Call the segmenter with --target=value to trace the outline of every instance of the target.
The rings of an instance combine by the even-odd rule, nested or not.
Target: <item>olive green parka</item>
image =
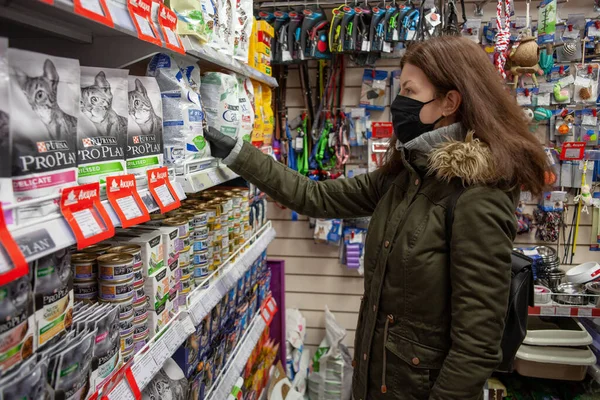
[[[502,359],[500,346],[509,292],[512,242],[516,233],[515,206],[519,191],[506,192],[488,183],[493,171],[491,152],[487,146],[472,137],[472,132],[465,141],[449,141],[428,154],[400,149],[402,159],[397,171],[386,173],[380,170],[353,178],[315,182],[299,174],[245,143],[230,168],[283,205],[304,215],[320,218],[344,218],[372,216],[367,235],[364,262],[364,294],[361,303],[354,347],[353,396],[355,400],[399,399],[405,400],[474,400],[482,398],[484,383]],[[451,242],[447,244],[445,223],[446,204],[450,193],[466,186],[455,206]]]

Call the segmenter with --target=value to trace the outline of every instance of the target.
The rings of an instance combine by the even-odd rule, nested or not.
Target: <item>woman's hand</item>
[[[207,132],[205,132],[205,139],[209,142],[211,149],[211,153],[213,157],[224,159],[228,157],[234,148],[236,144],[236,139],[232,137],[226,135],[222,133],[215,128],[209,127]]]

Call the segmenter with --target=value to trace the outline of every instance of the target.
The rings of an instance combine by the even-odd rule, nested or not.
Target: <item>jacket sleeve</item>
[[[384,174],[378,171],[348,179],[339,179],[316,182],[302,175],[271,158],[249,144],[245,142],[239,154],[229,166],[235,172],[258,187],[277,202],[301,214],[316,218],[344,218],[370,216],[373,212],[382,193]]]
[[[514,215],[514,205],[508,196],[499,190],[483,187],[466,190],[459,198],[454,213],[454,220],[452,228],[450,277],[451,281],[451,336],[452,344],[430,396],[430,400],[475,400],[481,398],[486,381],[501,361],[501,342],[510,288],[512,242],[516,234],[516,221]]]

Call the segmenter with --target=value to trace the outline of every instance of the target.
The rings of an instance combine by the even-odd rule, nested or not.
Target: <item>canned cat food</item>
[[[103,281],[127,281],[132,280],[134,274],[133,271],[133,262],[134,258],[132,255],[119,253],[117,254],[113,253],[109,253],[98,257],[97,261],[99,268],[99,279]]]
[[[180,282],[181,286],[181,290],[184,291],[189,292],[194,284],[194,282],[193,280],[188,278],[188,279],[183,280],[183,278]]]
[[[190,264],[193,257],[193,248],[189,247],[191,248],[182,250],[179,254],[179,261],[180,265]]]
[[[132,332],[128,334],[130,335],[121,335],[121,352],[124,353],[132,352],[134,340],[133,339],[133,332]]]
[[[143,319],[145,320],[141,321],[133,326],[133,333],[134,341],[137,341],[136,342],[148,337],[149,333],[149,329],[147,321],[147,319]]]
[[[107,252],[112,253],[121,253],[128,254],[133,256],[133,265],[134,269],[141,269],[142,263],[141,246],[136,244],[128,244],[126,245],[118,246],[110,248]]]
[[[207,276],[209,272],[208,267],[208,263],[207,263],[200,265],[196,265],[194,269],[194,277],[196,278],[205,277]]]
[[[206,277],[199,277],[194,279],[195,281],[195,286],[201,288],[201,290],[204,290],[208,288],[210,284],[209,279],[206,279]]]
[[[137,341],[134,340],[134,353],[136,353],[138,352],[147,344],[149,336],[149,334]]]
[[[99,301],[102,303],[108,303],[116,305],[119,307],[119,319],[126,319],[133,315],[133,295],[132,297],[122,300],[108,300],[100,298]]]
[[[192,239],[191,235],[187,234],[189,235],[179,239],[182,241],[182,247],[180,251],[180,253],[185,251],[189,251],[189,250],[192,245]]]
[[[133,299],[134,303],[146,299],[145,291],[143,282],[137,286],[134,282],[134,297]]]
[[[99,281],[99,297],[104,300],[123,300],[134,297],[134,288],[133,279],[131,279],[127,281],[120,281],[116,282],[108,281]]]
[[[194,258],[193,256],[192,264],[197,265],[206,264],[208,261],[207,250],[202,250],[204,251],[194,252]]]
[[[194,216],[192,222],[194,229],[198,229],[200,227],[206,226],[208,222],[208,215],[207,211],[197,208],[193,210],[193,212]]]
[[[134,354],[134,348],[130,348],[132,349],[128,352],[122,353],[123,362],[124,364],[128,362],[133,358]]]
[[[192,275],[195,267],[191,264],[187,264],[187,265],[180,266],[181,272],[182,270],[182,275],[181,279],[185,279],[186,276],[188,276]]]
[[[233,212],[234,220],[237,221],[241,220],[242,216],[242,212],[241,208],[237,207],[238,208],[234,207]]]
[[[107,253],[112,246],[111,244],[102,243],[98,243],[87,247],[81,250],[80,249],[80,253],[92,253],[100,255]]]
[[[96,260],[97,256],[93,254],[87,253],[77,253],[71,255],[71,265],[73,269],[73,276],[75,280],[85,280],[96,279],[97,275],[97,264]]]
[[[142,322],[143,321],[147,320],[148,313],[147,310],[147,303],[144,299],[144,301],[136,302],[133,307],[133,310],[134,324],[138,324]]]
[[[134,329],[134,319],[133,315],[126,319],[120,319],[120,332],[121,336],[126,336],[132,333]]]
[[[180,238],[188,236],[190,232],[188,219],[180,217],[172,217],[174,218],[169,218],[162,221],[162,226],[177,227],[178,229],[178,235]]]
[[[182,289],[182,290],[179,295],[178,299],[180,308],[186,309],[187,307],[187,298],[190,292],[193,288],[193,287],[190,289],[186,289],[188,290]],[[191,283],[192,284],[190,285],[195,287],[195,283],[192,278],[191,280],[190,278]]]
[[[98,296],[98,285],[96,280],[90,280],[86,281],[73,281],[74,299],[77,301],[91,302],[95,302]]]
[[[193,239],[195,240],[202,239],[206,239],[210,231],[208,225],[207,225],[196,228],[193,232]]]
[[[142,269],[141,268],[137,270],[134,270],[134,284],[138,285],[139,284],[143,285],[144,281],[144,278]]]
[[[156,225],[156,222],[161,222],[168,218],[166,215],[162,214],[150,214],[150,221],[146,222],[146,224],[151,225]]]

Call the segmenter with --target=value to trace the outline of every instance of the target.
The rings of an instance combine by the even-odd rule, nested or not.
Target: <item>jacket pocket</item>
[[[402,360],[415,368],[428,369],[441,369],[446,356],[446,352],[414,341],[403,337],[396,333],[390,331],[385,345],[389,351]]]

